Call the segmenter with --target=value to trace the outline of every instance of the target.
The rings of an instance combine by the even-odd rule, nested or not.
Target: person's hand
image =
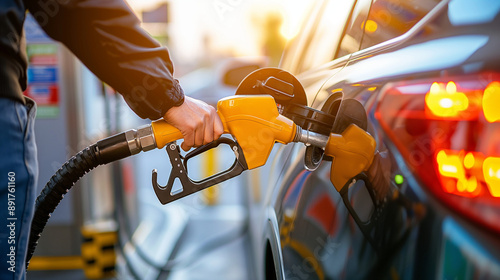
[[[184,103],[177,107],[173,107],[168,110],[164,116],[165,121],[180,130],[184,137],[184,141],[181,145],[181,147],[184,151],[188,151],[192,147],[197,147],[211,142],[219,138],[223,132],[223,125],[215,109],[211,106],[202,101],[185,96]]]

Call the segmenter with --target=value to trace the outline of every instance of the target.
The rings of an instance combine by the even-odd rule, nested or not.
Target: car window
[[[442,0],[374,0],[371,6],[368,18],[365,24],[365,31],[361,45],[361,50],[377,44],[399,36],[405,33],[419,21]]]
[[[353,6],[355,0],[331,0],[329,1],[317,1],[314,11],[309,15],[310,19],[304,26],[300,34],[290,43],[285,52],[281,63],[281,67],[295,74],[300,73],[325,63],[331,61],[336,53],[345,25]]]
[[[304,20],[301,25],[299,33],[290,41],[287,44],[281,59],[280,64],[280,68],[288,71],[294,74],[297,74],[297,67],[304,49],[308,37],[313,27],[316,23],[316,15],[321,11],[325,1],[317,0],[315,1],[310,1],[310,5],[305,15]]]
[[[359,50],[361,44],[363,33],[363,29],[365,26],[366,19],[370,10],[372,0],[358,0],[355,7],[352,12],[351,21],[349,25],[346,28],[340,45],[335,56],[335,58],[341,57],[345,55],[350,54]]]
[[[318,17],[317,25],[316,25],[306,42],[306,46],[303,57],[301,58],[298,69],[300,73],[332,60],[336,53],[346,22],[349,18],[355,0],[333,0],[327,2]]]

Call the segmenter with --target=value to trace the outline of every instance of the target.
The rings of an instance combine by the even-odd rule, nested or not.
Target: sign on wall
[[[27,43],[28,67],[27,71],[28,83],[27,88],[24,94],[29,97],[35,100],[37,104],[37,118],[58,118],[60,111],[59,84],[59,77],[58,44],[47,37],[32,17],[28,16],[25,24],[25,28]]]

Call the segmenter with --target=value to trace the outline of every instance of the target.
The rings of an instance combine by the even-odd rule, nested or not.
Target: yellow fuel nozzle
[[[296,125],[289,119],[279,114],[274,98],[268,95],[239,95],[225,98],[220,100],[217,105],[217,112],[222,121],[224,128],[224,133],[229,133],[237,140],[242,149],[249,169],[252,169],[264,165],[270,153],[275,142],[286,144],[293,141],[296,131]],[[181,132],[177,129],[163,120],[158,120],[151,123],[157,148],[162,148],[168,143],[183,138]]]
[[[242,149],[249,169],[255,168],[265,164],[275,142],[286,144],[293,142],[297,129],[295,124],[289,119],[279,114],[274,98],[267,95],[239,95],[220,100],[217,105],[218,111],[224,125],[225,132],[230,133],[238,142]]]
[[[299,128],[294,141],[303,143],[307,145],[312,145],[324,149],[325,155],[333,157],[331,168],[330,180],[339,193],[350,180],[363,171],[367,171],[371,164],[375,153],[376,143],[373,137],[366,131],[354,124],[351,124],[340,134],[331,133],[330,136],[323,135],[305,130]]]
[[[371,164],[375,153],[376,143],[373,137],[368,133],[352,123],[342,134],[337,134],[331,133],[325,148],[325,154],[333,157],[330,176],[330,180],[339,193],[351,179],[363,171],[367,171]]]
[[[245,170],[259,167],[265,164],[275,142],[286,144],[293,142],[297,131],[297,126],[289,119],[279,114],[274,98],[267,95],[239,95],[221,99],[217,105],[217,112],[222,121],[225,133],[231,134],[236,142],[224,137],[198,148],[184,156],[180,155],[179,147],[173,141],[184,138],[180,131],[163,120],[152,122],[151,128],[156,148],[162,148],[168,144],[167,151],[172,165],[172,169],[166,186],[162,186],[157,183],[157,172],[153,170],[152,182],[154,190],[161,203],[165,204],[185,196],[239,175]],[[193,181],[187,175],[187,161],[194,156],[219,146],[219,144],[228,144],[235,155],[236,159],[232,166],[227,170],[214,175],[200,181]],[[173,182],[178,178],[184,187],[181,193],[172,192]]]

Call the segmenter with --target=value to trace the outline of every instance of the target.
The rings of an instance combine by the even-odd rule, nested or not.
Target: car
[[[353,113],[342,109],[351,99],[362,105],[367,132],[377,141],[376,152],[369,170],[352,178],[347,186],[348,192],[340,194],[330,180],[331,165],[347,164],[323,155],[323,151],[300,144],[276,145],[265,166],[246,173],[251,242],[257,271],[261,279],[500,279],[500,12],[500,1],[476,0],[333,0],[329,1],[311,1],[311,8],[300,32],[285,49],[280,67],[295,76],[304,88],[309,108],[332,115],[331,127],[341,115]]]

